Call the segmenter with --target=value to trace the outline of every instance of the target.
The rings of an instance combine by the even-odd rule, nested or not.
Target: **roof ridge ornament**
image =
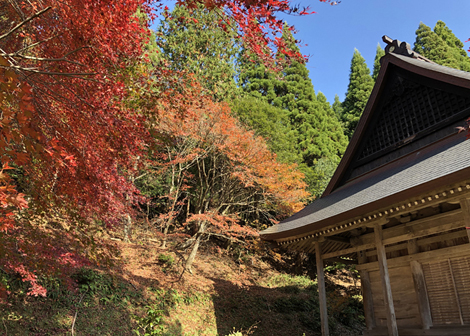
[[[385,53],[393,53],[409,57],[427,62],[431,63],[435,63],[427,58],[412,50],[410,44],[406,42],[402,42],[398,40],[397,39],[393,40],[385,34],[382,38],[382,39],[387,45],[385,49]]]

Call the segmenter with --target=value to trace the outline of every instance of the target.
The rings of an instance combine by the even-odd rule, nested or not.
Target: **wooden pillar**
[[[432,318],[428,295],[425,281],[424,274],[421,263],[415,260],[410,262],[410,266],[413,278],[414,285],[415,291],[417,297],[418,307],[421,319],[421,324],[423,329],[430,329],[432,326]],[[417,240],[413,239],[408,241],[408,255],[419,253],[419,249],[418,247]]]
[[[315,241],[315,249],[317,272],[317,277],[319,296],[320,309],[321,325],[322,336],[329,336],[328,317],[327,312],[326,291],[325,287],[324,266],[323,261],[321,253],[321,249],[320,242]]]
[[[460,204],[462,211],[464,222],[466,229],[467,235],[469,239],[469,243],[470,241],[470,200],[465,198],[464,198],[460,200]]]
[[[385,248],[383,244],[383,238],[382,223],[377,223],[374,228],[377,253],[380,274],[383,292],[387,322],[388,332],[389,336],[399,336],[398,331],[395,312],[390,282],[387,262]]]
[[[363,298],[364,312],[367,330],[373,330],[376,326],[372,292],[370,279],[369,272],[365,270],[362,270],[358,273],[360,274],[362,291]],[[367,263],[366,251],[359,251],[358,254],[358,263],[361,264]]]

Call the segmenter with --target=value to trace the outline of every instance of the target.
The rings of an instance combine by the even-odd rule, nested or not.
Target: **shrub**
[[[161,263],[166,265],[170,267],[174,264],[175,261],[173,256],[164,254],[163,253],[158,256],[158,261]]]
[[[311,280],[308,276],[296,276],[285,274],[281,274],[279,275],[275,275],[269,278],[264,284],[266,286],[271,288],[286,287],[286,292],[299,292],[295,290],[294,291],[293,287],[300,289],[317,289],[316,281]]]

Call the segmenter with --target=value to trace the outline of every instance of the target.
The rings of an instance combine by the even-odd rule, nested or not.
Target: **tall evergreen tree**
[[[381,65],[380,60],[385,54],[384,48],[383,50],[380,45],[379,43],[377,46],[376,55],[374,61],[373,72],[372,77],[374,81],[374,83],[377,79],[380,69]]]
[[[296,143],[294,133],[291,128],[288,117],[287,110],[276,107],[261,99],[251,96],[248,96],[236,99],[232,102],[232,110],[238,116],[239,120],[249,128],[254,130],[257,134],[265,138],[271,151],[277,154],[278,161],[288,163],[299,163],[303,160],[299,156],[296,150]]]
[[[246,95],[255,97],[270,104],[276,98],[275,87],[275,74],[267,69],[263,63],[255,58],[252,53],[248,52],[245,48],[240,53],[238,62],[240,66],[240,69],[238,85]]]
[[[318,197],[322,194],[329,182],[339,162],[342,155],[348,144],[348,138],[344,135],[344,131],[340,121],[338,115],[331,106],[322,92],[319,92],[317,96],[318,109],[324,112],[324,117],[320,124],[321,128],[316,143],[320,148],[327,148],[331,146],[331,141],[338,145],[338,148],[342,148],[341,152],[339,155],[332,152],[319,158],[315,159],[314,170],[312,175],[313,179],[309,184],[311,193]]]
[[[351,138],[368,100],[373,86],[373,80],[370,74],[370,71],[364,59],[357,49],[355,49],[351,63],[348,89],[347,90],[345,101],[343,103],[343,107],[342,122],[343,120],[346,135]]]
[[[278,58],[287,58],[289,64],[283,70],[282,77],[280,80],[276,80],[275,88],[276,96],[277,96],[273,101],[273,105],[288,109],[290,114],[292,123],[296,125],[296,116],[314,108],[316,100],[315,92],[304,60],[282,54],[278,54]],[[299,52],[299,49],[291,32],[285,25],[282,37],[288,47],[295,52]]]
[[[439,20],[436,24],[434,28],[434,32],[446,43],[449,48],[449,55],[455,62],[456,67],[461,70],[470,71],[470,59],[464,49],[464,45],[461,40],[459,40],[447,26],[444,22]]]
[[[450,48],[444,40],[438,35],[433,31],[428,26],[421,22],[416,32],[416,39],[413,50],[417,52],[423,56],[439,64],[451,67],[458,68],[458,62],[451,56]]]
[[[343,112],[342,102],[341,102],[339,97],[336,93],[335,95],[334,102],[333,101],[332,108],[333,111],[339,120],[340,118],[341,120],[341,116]]]
[[[446,25],[443,21],[439,20],[436,24],[434,28],[434,32],[444,40],[449,47],[459,49],[459,53],[463,56],[467,56],[467,54],[464,49],[463,50],[464,45],[453,33]]]
[[[216,13],[208,10],[201,6],[194,9],[189,9],[185,7],[176,6],[171,13],[164,12],[165,19],[161,21],[160,26],[157,30],[157,43],[160,49],[167,68],[189,74],[194,74],[196,78],[210,93],[216,101],[231,99],[237,94],[237,87],[234,79],[236,74],[236,61],[239,50],[238,41],[235,37],[235,33],[229,30],[225,31],[218,25],[219,19]]]
[[[330,106],[323,94],[320,95],[322,101],[318,101],[310,78],[309,77],[309,72],[304,61],[296,58],[290,58],[290,64],[283,71],[284,79],[276,81],[275,90],[277,98],[272,101],[274,105],[288,110],[292,126],[297,133],[298,149],[304,160],[307,165],[313,166],[317,160],[323,157],[340,157],[343,153],[345,149],[345,141],[341,140],[344,136],[339,120],[335,118]],[[284,29],[283,38],[288,47],[298,52],[294,37],[289,29]]]
[[[278,54],[279,58],[287,58],[287,65],[280,74],[269,73],[263,66],[255,62],[242,62],[242,74],[240,78],[240,84],[246,93],[259,98],[279,109],[287,113],[292,130],[291,134],[295,141],[301,169],[306,174],[306,181],[310,186],[309,191],[318,197],[323,191],[326,181],[330,176],[330,163],[336,165],[343,153],[347,145],[347,138],[344,134],[340,121],[323,94],[316,95],[304,61],[284,54]],[[284,29],[282,38],[291,50],[299,51],[292,34],[289,29]],[[315,168],[318,162],[322,162],[322,168]]]

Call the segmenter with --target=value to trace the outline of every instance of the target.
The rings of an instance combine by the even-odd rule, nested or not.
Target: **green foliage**
[[[327,158],[329,157],[324,157],[317,160],[311,175],[308,176],[309,180],[309,187],[310,192],[318,198],[322,195],[327,186],[331,179],[340,161],[339,157]]]
[[[349,327],[353,327],[358,323],[364,323],[365,320],[363,308],[362,296],[358,295],[351,296],[347,295],[348,296],[338,296],[334,298],[330,297],[329,299],[333,299],[329,302],[330,306],[330,318],[334,318],[338,322],[344,325]]]
[[[169,69],[188,75],[192,73],[199,82],[207,89],[209,94],[217,101],[224,101],[232,99],[236,96],[237,90],[234,78],[236,71],[236,58],[239,48],[235,33],[231,29],[223,30],[218,23],[220,18],[215,10],[210,11],[201,5],[194,9],[190,9],[176,5],[171,13],[167,12],[164,15],[165,19],[160,22],[160,26],[157,30],[157,44],[162,53],[161,62]]]
[[[0,269],[0,286],[9,291],[20,297],[25,297],[28,291],[30,286],[29,282],[24,282],[20,276],[16,274],[7,273]]]
[[[370,71],[364,59],[357,49],[355,49],[351,63],[348,87],[345,100],[343,103],[343,109],[342,119],[345,129],[345,134],[351,139],[352,136],[369,98],[373,85],[373,80],[370,74]]]
[[[191,304],[200,298],[196,295],[190,294],[172,289],[157,289],[153,291],[155,296],[152,301],[155,302],[146,306],[143,316],[139,317],[135,317],[138,325],[137,329],[132,330],[139,336],[176,336],[172,333],[171,324],[164,319],[169,316],[171,311],[177,306],[182,303],[185,304]]]
[[[285,314],[289,314],[293,312],[309,312],[307,311],[319,312],[319,307],[318,298],[312,297],[306,301],[304,298],[297,296],[288,296],[286,297],[281,297],[275,300],[274,305],[276,311]]]
[[[447,44],[448,48],[448,52],[452,61],[447,65],[464,71],[470,71],[470,60],[467,53],[464,49],[464,45],[452,32],[446,25],[445,23],[439,20],[436,24],[434,28],[434,32],[438,36]]]
[[[137,319],[138,328],[133,331],[139,336],[159,336],[164,335],[164,331],[165,329],[163,323],[163,319],[164,311],[159,309],[156,305],[150,305],[145,307],[146,309],[145,316]]]
[[[343,112],[342,102],[340,100],[338,95],[336,93],[335,97],[334,102],[332,105],[332,109],[335,114],[336,115],[338,119],[340,119]]]
[[[374,81],[374,83],[377,79],[380,69],[381,65],[380,60],[385,54],[385,50],[380,47],[380,44],[377,45],[376,55],[374,60],[374,64],[373,69],[372,78]]]
[[[73,277],[80,281],[79,290],[71,290],[70,286],[61,279],[50,277],[39,277],[39,283],[47,289],[47,297],[32,297],[26,295],[29,286],[29,282],[23,282],[19,276],[0,271],[0,284],[6,287],[10,293],[7,298],[8,305],[0,305],[0,316],[4,316],[3,325],[8,331],[8,335],[29,335],[33,334],[62,335],[69,333],[74,315],[77,311],[75,327],[76,334],[91,335],[127,335],[135,324],[131,319],[130,309],[141,310],[145,303],[141,292],[130,288],[123,280],[90,269],[81,269]]]
[[[99,272],[92,269],[85,268],[81,268],[78,272],[71,276],[76,281],[81,292],[87,292],[92,295],[99,293],[107,294],[112,291],[113,285],[112,281],[110,281],[109,277]]]
[[[454,48],[459,50],[459,54],[462,56],[467,57],[467,53],[466,52],[463,48],[464,48],[464,44],[451,32],[453,31],[449,29],[444,22],[439,20],[436,24],[434,28],[434,32],[443,40],[444,40],[449,47]]]
[[[175,260],[173,256],[172,255],[168,255],[161,253],[160,255],[159,253],[158,260],[159,262],[164,264],[170,267],[174,264]]]
[[[335,262],[332,264],[328,265],[324,267],[325,272],[332,273],[339,270],[346,270],[351,273],[356,275],[357,277],[358,272],[355,268],[355,265],[351,265],[351,264],[348,265],[344,263],[340,262]]]
[[[434,32],[428,26],[421,22],[416,32],[416,39],[413,50],[417,52],[423,56],[437,63],[442,65],[451,66],[455,67],[456,65],[449,52],[449,48],[447,44]]]
[[[268,70],[262,62],[256,58],[245,49],[241,50],[238,61],[240,65],[240,71],[238,80],[238,84],[246,95],[255,97],[270,104],[272,103],[277,96],[275,89],[276,79],[276,74]]]
[[[160,51],[156,42],[156,37],[155,32],[151,30],[150,33],[150,37],[148,42],[143,45],[144,53],[145,54],[147,54],[149,59],[152,64],[157,64],[160,60]],[[149,19],[148,15],[146,13],[139,9],[136,14],[136,16],[140,21],[143,26],[146,26],[150,20]]]
[[[297,114],[311,110],[315,107],[316,96],[305,62],[296,58],[290,58],[288,64],[283,70],[280,78],[275,80],[275,87],[276,97],[273,101],[274,105],[288,110],[291,118],[291,122],[295,125],[295,118]],[[282,37],[288,47],[295,51],[299,51],[299,48],[296,46],[294,37],[289,29],[284,29]],[[282,58],[289,58],[289,56],[281,55]]]
[[[118,281],[107,274],[99,272],[95,270],[87,268],[82,268],[71,277],[76,281],[80,292],[90,298],[94,296],[98,296],[101,303],[105,304],[109,303],[120,304],[124,304],[129,301],[138,297],[138,294],[130,290],[128,286],[121,281]]]
[[[233,332],[225,336],[247,336],[252,335],[257,327],[256,324],[254,324],[247,329],[235,330],[235,328],[233,328]]]
[[[265,138],[272,152],[276,153],[279,161],[289,163],[299,162],[300,158],[296,151],[294,135],[289,122],[287,111],[272,105],[267,102],[252,96],[246,96],[232,102],[232,111],[236,113],[241,122],[248,126],[248,128],[253,129],[259,135]]]
[[[270,138],[271,149],[278,154],[281,160],[298,163],[308,185],[308,190],[313,196],[317,197],[321,195],[332,174],[330,167],[323,164],[316,167],[318,162],[328,162],[336,164],[344,152],[347,145],[347,138],[344,134],[342,126],[338,118],[338,103],[334,111],[327,101],[325,96],[320,92],[316,95],[304,61],[281,54],[279,58],[290,58],[281,73],[272,73],[266,70],[260,62],[252,62],[245,59],[240,60],[241,68],[240,85],[248,96],[253,96],[265,102],[264,106],[260,103],[252,108],[246,108],[239,114],[243,115],[242,120],[249,120],[248,124],[258,131],[262,135]],[[282,37],[290,49],[299,51],[292,34],[289,29],[284,29]],[[286,116],[290,125],[283,131]],[[274,107],[268,110],[266,104],[270,104]],[[292,150],[292,141],[296,149]]]
[[[347,145],[347,140],[344,136],[342,126],[326,100],[326,98],[321,92],[316,97],[305,63],[293,58],[288,66],[283,70],[283,79],[276,82],[276,91],[277,97],[272,104],[288,110],[292,127],[296,133],[297,141],[297,149],[303,158],[303,162],[308,166],[313,167],[317,160],[324,157],[333,159],[341,157]],[[282,35],[289,47],[294,48],[295,44],[294,39],[290,31],[286,29]]]
[[[304,289],[312,288],[316,288],[316,282],[312,280],[306,276],[297,276],[286,274],[281,274],[270,277],[262,284],[270,288],[289,287],[296,287]]]
[[[470,60],[463,48],[463,44],[442,21],[438,21],[434,27],[434,31],[428,26],[421,22],[416,32],[416,40],[414,44],[414,51],[439,64],[461,70],[466,71],[470,71]]]
[[[233,331],[235,332],[228,334],[230,335],[225,335],[228,336],[245,336],[241,333],[243,332],[237,331]]]

